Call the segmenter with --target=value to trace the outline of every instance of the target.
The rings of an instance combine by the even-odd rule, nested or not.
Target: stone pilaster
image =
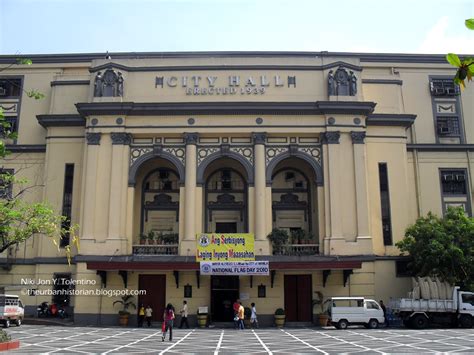
[[[265,147],[266,133],[254,133],[253,136],[254,146],[255,164],[254,168],[255,172],[255,179],[254,181],[255,185],[254,189],[255,193],[255,237],[257,241],[262,241],[266,240],[266,193],[266,180]]]
[[[198,139],[198,133],[185,133],[186,155],[185,162],[186,160],[185,177],[185,211],[184,240],[187,241],[195,241],[195,236],[196,232],[195,228],[196,222],[195,215],[196,217],[196,187],[197,165],[196,147]]]

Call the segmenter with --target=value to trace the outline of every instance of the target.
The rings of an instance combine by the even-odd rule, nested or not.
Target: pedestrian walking
[[[145,310],[145,316],[148,328],[149,327],[151,327],[152,313],[153,311],[149,304]]]
[[[389,325],[387,315],[387,310],[385,305],[383,301],[384,300],[380,300],[380,306],[383,312],[384,318],[384,324],[387,328]]]
[[[174,310],[174,308],[171,303],[168,303],[168,304],[165,309],[163,316],[164,326],[162,337],[162,341],[164,342],[166,334],[166,333],[169,329],[169,341],[172,341],[172,337],[173,321],[175,317]]]
[[[234,317],[233,319],[234,323],[234,327],[235,329],[239,329],[239,320],[238,313],[240,306],[240,300],[238,299],[233,303],[233,307]]]
[[[250,321],[251,327],[259,328],[257,316],[257,312],[256,310],[255,303],[251,303],[251,314]]]
[[[244,308],[240,302],[240,305],[238,311],[238,321],[239,329],[242,330],[244,329]]]
[[[138,327],[143,327],[144,320],[145,316],[145,309],[143,304],[141,304],[139,309],[138,316]]]
[[[185,326],[186,324],[186,328],[189,328],[188,319],[187,321],[188,314],[188,310],[187,301],[185,300],[183,300],[183,307],[180,312],[181,316],[181,319],[179,329],[182,329],[184,324]]]

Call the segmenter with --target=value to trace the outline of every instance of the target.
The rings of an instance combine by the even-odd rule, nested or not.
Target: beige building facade
[[[36,186],[25,197],[33,201],[45,201],[79,225],[80,245],[69,267],[62,251],[55,248],[49,240],[36,236],[1,255],[0,285],[12,293],[20,293],[31,314],[42,301],[65,302],[78,324],[116,324],[118,309],[112,303],[120,298],[111,292],[145,290],[147,295],[136,295],[135,302],[153,305],[156,321],[165,303],[171,302],[177,309],[187,299],[192,322],[199,307],[207,306],[213,322],[230,321],[229,303],[240,297],[245,307],[256,302],[261,324],[272,324],[275,308],[284,308],[290,322],[311,322],[320,309],[311,305],[316,296],[367,296],[386,301],[406,294],[412,283],[395,243],[403,238],[405,228],[430,210],[441,216],[449,205],[462,206],[472,215],[474,160],[474,90],[471,85],[461,93],[453,83],[454,70],[438,55],[271,52],[198,53],[118,53],[106,58],[102,55],[32,55],[33,66],[15,65],[0,73],[0,105],[18,132],[18,139],[7,146],[12,154],[2,161],[2,168],[13,170]],[[201,276],[196,258],[196,234],[213,233],[253,233],[257,260],[269,260],[269,276]],[[292,237],[281,250],[275,250],[267,236],[274,228],[286,230]],[[41,100],[29,99],[18,87],[38,90],[47,96]],[[63,298],[51,297],[45,290],[72,289],[76,294]],[[0,56],[2,68],[15,61],[14,57]]]

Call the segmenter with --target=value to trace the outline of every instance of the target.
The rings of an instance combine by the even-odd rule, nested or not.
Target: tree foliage
[[[471,81],[474,74],[474,58],[470,57],[465,58],[461,60],[458,55],[449,52],[446,56],[446,60],[452,65],[458,69],[454,78],[455,83],[461,86],[461,88],[465,88],[465,84],[464,80],[466,79],[469,81]],[[474,30],[474,19],[466,19],[465,22],[466,27],[471,30]]]
[[[27,191],[36,186],[26,186],[27,182],[25,179],[19,179],[13,174],[3,170],[0,174],[0,192],[2,193],[0,197],[0,253],[12,246],[25,241],[31,237],[37,234],[43,235],[51,239],[54,245],[59,249],[60,246],[59,239],[68,235],[70,239],[69,245],[65,246],[65,252],[69,263],[71,259],[71,246],[79,247],[78,237],[76,235],[77,225],[71,226],[69,222],[65,216],[58,215],[53,209],[44,202],[32,203],[25,201],[23,197]],[[6,146],[7,141],[17,139],[17,133],[13,131],[10,123],[5,118],[2,108],[0,106],[0,159],[3,159],[10,154]],[[24,91],[28,97],[38,100],[44,98],[44,95],[36,90]],[[18,59],[16,62],[0,70],[0,72],[5,70],[16,64],[21,65],[32,65],[31,59]]]
[[[408,266],[417,276],[437,276],[443,280],[472,290],[474,286],[474,218],[467,216],[462,208],[448,208],[445,216],[440,218],[430,212],[427,216],[418,218],[415,224],[407,228],[404,239],[395,244],[401,251],[410,255],[412,259]]]

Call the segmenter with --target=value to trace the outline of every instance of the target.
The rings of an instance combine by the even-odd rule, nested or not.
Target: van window
[[[332,307],[363,307],[363,301],[361,300],[349,300],[343,299],[341,300],[332,300]]]
[[[464,303],[468,303],[474,306],[474,295],[468,294],[462,294],[462,302]]]
[[[378,304],[374,302],[368,301],[367,300],[366,305],[367,309],[373,309],[380,310],[380,308]]]

